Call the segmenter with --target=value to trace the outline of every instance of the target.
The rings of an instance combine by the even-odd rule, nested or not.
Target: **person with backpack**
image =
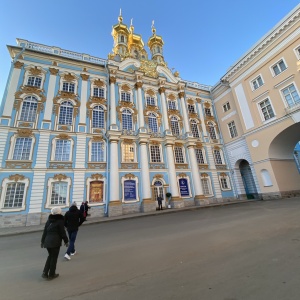
[[[69,241],[64,227],[64,218],[60,207],[55,207],[51,209],[51,213],[45,225],[43,233],[41,240],[41,248],[46,248],[48,252],[48,256],[43,270],[42,277],[43,278],[50,280],[57,278],[59,275],[56,271],[57,260],[62,242],[63,239],[66,247]]]
[[[70,241],[69,246],[64,256],[67,260],[71,260],[71,255],[75,255],[76,253],[75,247],[75,243],[79,227],[80,227],[85,220],[85,219],[80,210],[78,210],[76,202],[73,202],[68,212],[66,212],[64,219],[64,224],[67,229]]]

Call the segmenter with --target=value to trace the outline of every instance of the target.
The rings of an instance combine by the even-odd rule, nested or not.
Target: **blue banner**
[[[180,193],[181,197],[189,197],[190,194],[189,193],[188,183],[187,179],[182,178],[182,179],[179,180]]]
[[[124,199],[125,201],[136,200],[136,181],[134,180],[125,180],[124,183]]]

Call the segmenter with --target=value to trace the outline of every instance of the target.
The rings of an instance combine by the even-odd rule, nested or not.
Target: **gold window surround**
[[[80,105],[81,105],[80,101],[78,100],[78,96],[73,93],[68,92],[58,91],[58,93],[56,97],[54,97],[53,102],[53,111],[56,116],[60,115],[59,114],[60,107],[61,103],[65,101],[69,101],[72,102],[74,110],[73,118],[74,116],[75,118],[78,114]]]

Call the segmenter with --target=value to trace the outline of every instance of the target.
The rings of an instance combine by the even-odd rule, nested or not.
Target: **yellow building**
[[[295,146],[300,139],[300,100],[299,96],[300,82],[300,4],[291,12],[264,36],[246,53],[235,63],[211,90],[220,127],[224,141],[224,145],[237,189],[237,193],[242,199],[246,194],[250,198],[259,196],[264,199],[299,195],[300,187],[300,176],[293,155]]]

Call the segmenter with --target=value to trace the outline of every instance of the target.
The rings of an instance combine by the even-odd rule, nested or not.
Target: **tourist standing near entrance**
[[[68,238],[65,231],[64,224],[64,218],[61,213],[61,207],[55,207],[51,209],[51,213],[45,225],[41,241],[41,248],[47,248],[48,253],[48,257],[45,264],[43,272],[42,277],[49,280],[56,278],[60,275],[55,273],[56,269],[57,261],[62,241],[63,239],[66,246],[68,246]]]
[[[158,210],[163,210],[162,205],[162,200],[163,200],[161,196],[159,196],[157,197],[158,205]]]
[[[78,210],[76,202],[73,202],[68,212],[66,212],[65,216],[65,220],[64,224],[67,229],[70,241],[69,246],[64,256],[65,258],[69,260],[71,259],[71,255],[75,255],[76,253],[75,246],[75,242],[79,228],[84,221],[85,219],[80,210]]]

